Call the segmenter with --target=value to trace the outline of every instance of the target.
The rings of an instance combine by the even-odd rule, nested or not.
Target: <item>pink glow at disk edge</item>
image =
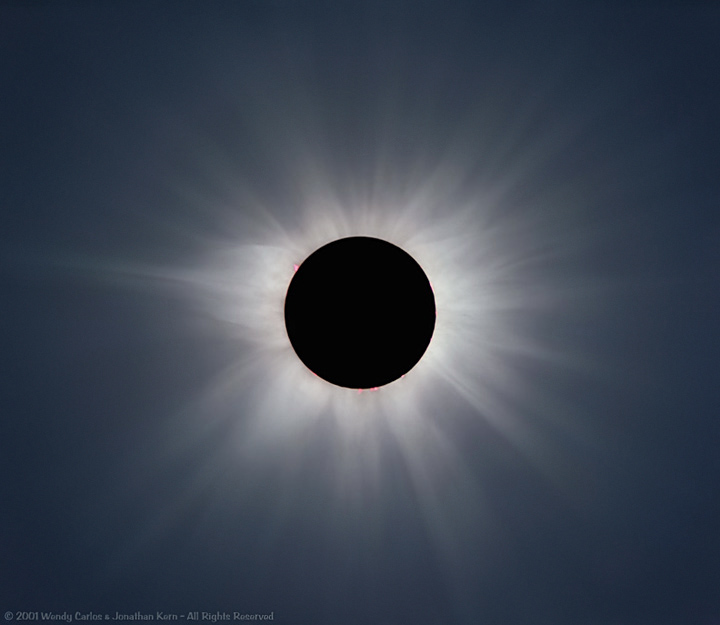
[[[372,388],[362,389],[363,388],[357,389],[358,394],[360,394],[366,391],[371,392],[379,391],[380,387],[370,387]],[[404,377],[404,375],[400,377]]]

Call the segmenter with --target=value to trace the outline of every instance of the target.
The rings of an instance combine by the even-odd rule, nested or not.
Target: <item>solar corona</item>
[[[299,359],[316,375],[333,385],[355,389],[374,389],[388,384],[402,377],[419,362],[429,345],[435,328],[436,312],[434,295],[429,281],[420,265],[404,250],[382,239],[364,236],[353,236],[332,241],[313,252],[297,269],[288,287],[284,308],[285,325],[290,342]]]

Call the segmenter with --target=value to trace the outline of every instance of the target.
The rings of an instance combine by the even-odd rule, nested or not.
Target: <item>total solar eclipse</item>
[[[400,378],[413,368],[425,353],[434,331],[436,315],[434,295],[429,281],[420,265],[405,251],[393,244],[377,238],[357,236],[335,240],[314,251],[299,267],[290,283],[285,300],[284,316],[288,337],[295,352],[302,362],[319,377],[335,385],[355,389],[369,389],[383,386]]]

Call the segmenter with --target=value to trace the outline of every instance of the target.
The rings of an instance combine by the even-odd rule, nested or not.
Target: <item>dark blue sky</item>
[[[311,2],[246,0],[239,2],[2,2],[0,6],[0,603],[1,610],[272,612],[282,624],[655,625],[720,623],[720,453],[720,296],[720,8],[713,2],[468,3],[456,2]],[[498,197],[488,223],[499,223],[517,257],[538,251],[517,277],[518,297],[552,288],[553,305],[514,314],[512,322],[546,357],[508,356],[504,364],[523,382],[505,387],[503,404],[520,422],[519,438],[511,439],[450,386],[438,383],[424,408],[442,435],[446,456],[430,454],[418,473],[389,435],[381,435],[374,483],[359,468],[353,492],[337,493],[337,436],[318,426],[263,452],[238,453],[228,442],[238,422],[255,418],[250,373],[224,398],[204,402],[207,390],[248,348],[224,334],[166,270],[204,266],[216,240],[264,244],[271,227],[245,227],[262,221],[296,232],[300,219],[296,199],[309,175],[316,171],[340,200],[418,187],[438,173],[446,205],[436,212],[437,230],[474,197]],[[534,444],[522,449],[523,427]]]

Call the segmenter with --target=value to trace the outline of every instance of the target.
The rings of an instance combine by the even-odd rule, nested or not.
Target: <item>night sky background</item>
[[[271,612],[279,624],[550,625],[720,625],[720,367],[720,6],[711,2],[646,1],[503,3],[440,1],[28,2],[0,3],[0,606],[1,610]],[[497,220],[532,225],[513,241],[548,241],[563,253],[537,260],[518,283],[557,286],[568,302],[517,318],[518,328],[559,358],[517,358],[511,364],[525,383],[505,400],[527,429],[527,449],[520,448],[446,385],[426,407],[444,431],[445,462],[428,456],[425,497],[392,442],[383,445],[375,481],[337,495],[334,437],[320,428],[264,451],[233,453],[229,431],[253,411],[241,384],[232,401],[210,404],[199,399],[244,346],[224,335],[182,287],[143,268],[201,266],[213,246],[268,214],[289,230],[296,226],[295,197],[305,171],[319,168],[337,196],[351,196],[379,179],[410,188],[439,170],[456,174],[456,198],[496,189]],[[439,214],[453,215],[452,192]],[[241,230],[242,243],[252,243],[253,231]]]

